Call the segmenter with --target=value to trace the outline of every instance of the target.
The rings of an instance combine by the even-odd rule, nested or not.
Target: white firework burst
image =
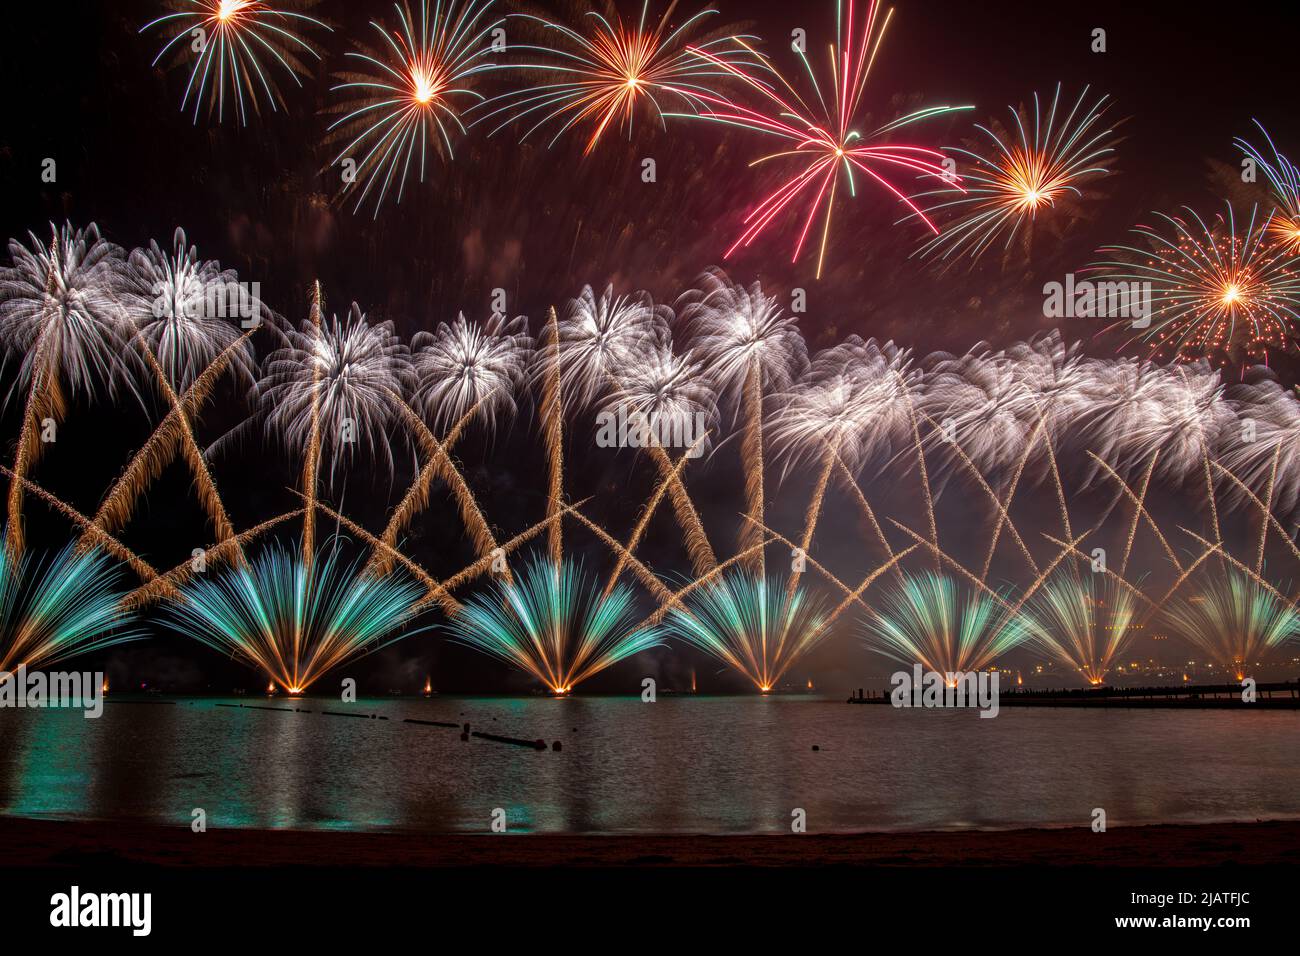
[[[127,262],[128,295],[124,298],[135,326],[156,357],[173,389],[183,390],[241,335],[244,321],[251,328],[272,316],[268,308],[240,282],[234,270],[223,270],[218,262],[201,260],[195,247],[187,246],[186,233],[180,227],[174,232],[172,253],[168,254],[155,241],[146,249],[134,249]],[[254,361],[251,343],[237,354],[232,366],[241,375],[252,378]]]
[[[655,304],[647,293],[615,297],[611,285],[598,297],[591,286],[585,286],[578,298],[570,302],[565,316],[558,321],[560,381],[566,404],[573,410],[588,407],[618,387],[621,374],[641,362],[651,351],[670,342],[669,325],[673,315],[667,307]],[[545,349],[538,376],[546,374],[551,351]]]
[[[485,424],[490,432],[495,431],[500,418],[513,415],[516,410],[515,392],[524,379],[533,351],[533,340],[527,333],[527,319],[522,316],[511,319],[496,313],[484,324],[468,321],[462,312],[454,323],[440,323],[435,333],[420,332],[412,339],[413,399],[437,430],[444,431],[451,427],[475,406],[480,405],[476,417]]]
[[[889,455],[891,447],[909,430],[911,419],[911,390],[919,380],[919,371],[912,366],[910,351],[898,349],[893,342],[879,343],[853,336],[843,343],[815,354],[808,371],[796,386],[777,398],[778,409],[767,426],[770,439],[785,463],[786,472],[799,465],[820,461],[834,452],[855,473],[875,454]]]
[[[21,356],[14,390],[28,388],[35,375],[48,376],[77,394],[93,397],[102,386],[112,394],[119,383],[130,383],[125,356],[129,355],[130,324],[122,304],[124,250],[102,238],[94,223],[82,230],[66,224],[61,228],[51,225],[51,239],[45,242],[29,232],[29,245],[10,240],[11,265],[0,271],[0,341],[9,355]]]
[[[340,458],[351,460],[359,450],[379,453],[391,470],[393,458],[386,432],[393,419],[395,403],[403,394],[411,375],[407,350],[394,334],[391,322],[371,324],[355,302],[345,322],[336,317],[317,327],[308,320],[300,330],[289,332],[290,344],[269,356],[261,387],[261,399],[269,429],[291,447],[307,448],[312,433],[314,408],[318,408],[322,454],[331,458],[331,480]]]

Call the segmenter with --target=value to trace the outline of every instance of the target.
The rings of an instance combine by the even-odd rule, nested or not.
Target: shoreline
[[[280,867],[290,866],[447,868],[470,867],[766,867],[845,866],[902,868],[947,866],[985,868],[1014,867],[1138,867],[1295,866],[1300,860],[1300,821],[1116,826],[1099,835],[1088,828],[858,833],[854,834],[694,835],[447,834],[214,828],[197,835],[187,827],[124,821],[58,821],[0,817],[0,852],[14,868],[113,867],[124,865],[167,868]]]

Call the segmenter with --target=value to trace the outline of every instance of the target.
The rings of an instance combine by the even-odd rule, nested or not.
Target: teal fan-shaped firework
[[[745,675],[763,693],[773,690],[792,665],[825,637],[827,616],[821,603],[801,587],[791,592],[783,578],[744,571],[726,575],[700,589],[669,614],[673,630],[684,640]]]
[[[272,682],[290,693],[302,693],[326,671],[418,631],[402,631],[415,615],[425,590],[404,573],[377,575],[364,569],[361,562],[343,563],[338,540],[311,560],[305,560],[301,550],[272,545],[247,564],[226,569],[211,578],[195,577],[169,607],[170,621],[176,630],[267,673]]]
[[[1136,600],[1133,593],[1108,575],[1097,573],[1083,574],[1072,568],[1058,573],[1041,588],[1031,602],[1025,624],[1033,641],[1055,659],[1078,672],[1091,685],[1103,684],[1107,674],[1135,636]]]
[[[1192,597],[1172,602],[1166,610],[1166,618],[1170,625],[1238,680],[1243,680],[1269,650],[1300,635],[1300,610],[1280,593],[1260,579],[1233,568],[1211,575],[1206,575],[1203,587]]]
[[[22,665],[29,669],[52,665],[73,656],[141,637],[142,633],[132,627],[134,616],[121,608],[123,593],[117,589],[118,567],[110,557],[99,551],[81,552],[74,542],[47,561],[34,560],[29,556],[16,557],[8,548],[0,548],[0,672],[12,672]]]
[[[576,563],[566,561],[558,566],[540,555],[530,560],[513,581],[502,581],[489,592],[470,599],[446,626],[456,639],[531,674],[557,695],[567,695],[582,681],[624,659],[662,643],[662,629],[638,622],[631,590],[621,585],[605,590]]]
[[[926,669],[944,674],[955,674],[983,669],[997,657],[1019,645],[1029,634],[1018,615],[1012,614],[1006,603],[987,590],[966,591],[950,577],[932,573],[908,576],[885,592],[879,606],[866,623],[866,641],[874,650],[904,664],[921,663]]]

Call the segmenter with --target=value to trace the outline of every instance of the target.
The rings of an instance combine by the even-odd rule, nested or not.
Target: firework
[[[937,427],[927,436],[927,443],[948,455],[949,469],[956,451],[965,455],[980,472],[996,484],[1005,483],[1015,465],[1030,449],[1038,421],[1036,397],[1021,375],[1021,364],[1002,353],[991,354],[978,345],[974,350],[960,357],[936,356],[931,358],[932,368],[926,377],[919,407]]]
[[[527,334],[527,320],[523,315],[512,320],[495,313],[486,324],[470,323],[462,313],[453,324],[440,323],[435,333],[419,332],[411,342],[414,389],[413,399],[438,431],[445,431],[473,409],[490,431],[494,431],[499,417],[513,414],[516,409],[514,394],[523,380],[532,355],[533,341]]]
[[[503,69],[544,74],[540,83],[503,94],[487,103],[498,106],[477,122],[506,117],[493,133],[518,120],[529,124],[520,141],[548,124],[557,127],[551,146],[574,127],[591,126],[584,154],[590,154],[608,129],[620,125],[630,136],[637,113],[648,110],[664,125],[666,107],[700,112],[706,106],[701,94],[712,94],[717,79],[729,75],[725,68],[699,56],[699,50],[736,69],[763,69],[765,61],[744,43],[757,38],[729,34],[725,29],[704,35],[701,28],[719,11],[709,8],[684,19],[675,29],[669,23],[678,2],[670,2],[656,24],[648,24],[650,2],[645,0],[637,24],[626,24],[611,2],[604,2],[605,11],[586,11],[579,29],[531,15],[518,15],[520,19],[538,25],[546,38],[555,37],[556,46],[516,44],[510,48],[538,61],[515,63]]]
[[[717,396],[710,378],[692,351],[680,355],[668,344],[655,344],[619,371],[616,386],[607,398],[604,411],[611,416],[625,416],[628,421],[637,423],[638,444],[648,450],[671,501],[696,573],[701,575],[717,565],[717,561],[697,511],[681,477],[681,471],[688,458],[701,456],[708,451],[718,420]],[[684,459],[674,466],[666,447],[669,443],[687,446]],[[642,518],[643,523],[649,521],[653,509],[647,509]]]
[[[1241,422],[1237,430],[1238,437],[1245,438],[1241,430],[1250,422],[1250,440],[1224,442],[1220,458],[1223,466],[1241,480],[1247,490],[1271,487],[1271,499],[1265,506],[1281,515],[1290,515],[1300,503],[1300,404],[1293,390],[1283,389],[1274,378],[1263,378],[1234,387],[1234,409]],[[1240,485],[1229,488],[1229,500],[1240,506],[1249,503]],[[1232,434],[1230,425],[1224,433]]]
[[[210,114],[215,110],[219,122],[224,121],[227,97],[233,100],[233,108],[242,125],[247,125],[248,106],[258,113],[263,99],[274,111],[285,104],[274,78],[285,73],[299,86],[310,68],[304,57],[320,60],[320,54],[297,31],[316,28],[331,30],[322,21],[287,7],[312,7],[315,0],[304,0],[296,4],[279,4],[257,0],[174,0],[174,12],[158,18],[141,28],[142,33],[158,25],[172,34],[153,61],[154,67],[170,51],[184,58],[189,52],[195,56],[181,104],[182,113],[193,98],[195,123],[206,95]]]
[[[1300,254],[1300,169],[1279,151],[1265,128],[1256,119],[1255,124],[1263,135],[1272,154],[1271,159],[1244,139],[1239,138],[1234,141],[1247,157],[1254,161],[1257,168],[1262,169],[1270,185],[1275,205],[1270,227],[1270,235],[1278,243],[1294,254]]]
[[[1033,641],[1054,658],[1082,675],[1090,685],[1101,686],[1114,663],[1118,661],[1134,637],[1135,600],[1132,592],[1115,583],[1108,575],[1097,573],[1082,575],[1074,568],[1056,573],[1038,592],[1030,602],[1025,623]]]
[[[430,151],[445,159],[454,156],[453,141],[466,131],[461,116],[465,105],[484,99],[471,85],[475,75],[492,67],[484,61],[491,51],[484,40],[504,21],[486,19],[494,0],[440,0],[431,9],[428,0],[420,0],[417,15],[408,4],[394,4],[400,26],[398,30],[370,21],[383,40],[372,49],[347,52],[359,69],[339,74],[342,81],[331,89],[344,99],[331,110],[341,116],[329,126],[329,140],[345,143],[330,164],[341,167],[344,179],[343,196],[358,193],[354,211],[358,211],[374,187],[378,186],[374,204],[376,217],[392,185],[397,184],[396,202],[401,202],[412,167],[418,168],[419,181],[423,184]]]
[[[1185,361],[1206,358],[1220,365],[1267,363],[1270,351],[1293,351],[1300,314],[1300,262],[1293,247],[1266,241],[1273,220],[1271,215],[1260,221],[1257,206],[1241,227],[1230,204],[1225,212],[1208,223],[1186,206],[1186,217],[1157,214],[1158,226],[1139,226],[1131,231],[1145,243],[1146,248],[1124,245],[1103,248],[1102,253],[1113,257],[1090,266],[1099,283],[1135,283],[1149,288],[1150,323],[1148,327],[1131,335],[1126,344],[1142,342],[1151,357]],[[1108,330],[1133,329],[1128,319],[1110,326]]]
[[[315,441],[332,458],[331,477],[341,457],[351,458],[359,447],[381,452],[390,469],[394,459],[385,434],[394,416],[393,395],[400,394],[410,376],[406,349],[398,340],[389,322],[371,325],[355,303],[342,323],[336,315],[331,322],[304,321],[301,331],[290,332],[290,344],[270,355],[264,375],[261,396],[269,428],[291,448],[310,448]]]
[[[17,557],[7,549],[0,549],[0,672],[9,673],[24,665],[29,670],[50,666],[73,656],[145,636],[133,628],[133,616],[121,610],[122,593],[118,589],[118,564],[100,550],[84,551],[72,543],[48,561],[35,561],[29,556]]]
[[[38,424],[48,419],[58,422],[64,414],[67,389],[93,398],[100,385],[112,393],[120,380],[134,391],[123,357],[129,355],[130,323],[119,301],[122,288],[122,249],[102,239],[94,223],[83,231],[66,224],[62,229],[52,226],[48,245],[29,233],[30,246],[10,240],[11,266],[0,270],[0,341],[7,353],[22,355],[13,389],[26,389],[26,398],[14,469],[18,479],[23,479],[42,450]],[[6,545],[16,552],[22,547],[22,481],[13,480],[9,489]]]
[[[848,0],[837,23],[837,42],[829,48],[830,80],[820,84],[803,50],[795,45],[812,85],[816,104],[811,107],[790,82],[773,71],[775,81],[771,83],[708,50],[691,47],[698,56],[744,83],[764,105],[756,109],[710,93],[699,93],[704,107],[696,113],[700,118],[761,133],[784,141],[784,149],[757,159],[753,166],[777,160],[797,167],[798,171],[753,207],[745,218],[745,230],[726,253],[728,258],[739,248],[749,246],[784,214],[799,211],[795,221],[801,222],[791,261],[797,262],[819,217],[822,221],[816,274],[820,278],[827,253],[832,217],[841,187],[856,197],[858,176],[876,183],[895,197],[937,234],[939,230],[889,174],[937,178],[949,183],[960,182],[946,170],[942,153],[927,148],[887,142],[889,135],[921,121],[969,107],[938,106],[919,110],[865,133],[856,128],[864,121],[863,100],[869,76],[892,16],[892,8],[881,19],[879,0],[869,0],[865,19],[859,27],[853,0]]]
[[[700,588],[669,614],[672,629],[679,637],[747,677],[763,693],[774,690],[787,670],[826,636],[824,607],[814,596],[802,588],[790,593],[785,581],[738,570],[722,576]]]
[[[413,617],[413,608],[425,590],[402,572],[379,576],[363,572],[361,563],[343,564],[338,541],[313,561],[304,560],[303,552],[272,544],[245,566],[224,568],[218,575],[193,578],[169,604],[168,621],[176,630],[261,671],[288,693],[300,694],[326,672],[413,632],[400,633]]]
[[[1076,201],[1084,198],[1083,186],[1106,174],[1113,155],[1114,130],[1104,124],[1107,96],[1089,102],[1087,86],[1072,107],[1061,103],[1061,87],[1058,83],[1045,115],[1037,91],[1033,95],[1033,110],[1010,108],[1014,135],[996,127],[976,126],[987,142],[974,149],[955,148],[950,151],[965,160],[960,189],[950,187],[916,197],[942,199],[927,211],[953,216],[940,233],[923,245],[917,254],[945,258],[964,255],[975,260],[1000,239],[1004,249],[1009,251],[1018,236],[1027,251],[1035,231],[1045,224],[1058,239],[1080,212]]]
[[[696,331],[695,346],[705,367],[709,369],[719,394],[738,399],[736,406],[744,421],[741,454],[746,466],[747,521],[741,527],[740,548],[746,550],[760,539],[765,507],[763,438],[762,433],[764,389],[786,390],[806,362],[806,346],[794,319],[783,315],[774,298],[765,296],[757,282],[748,288],[733,284],[718,270],[704,274],[699,289],[689,296],[683,315]],[[762,574],[762,553],[760,549],[754,566]]]
[[[218,262],[199,260],[196,248],[187,246],[186,233],[179,227],[175,232],[170,256],[156,242],[132,252],[126,265],[127,301],[131,318],[148,348],[156,357],[171,387],[183,392],[222,353],[241,337],[240,320],[251,327],[263,321],[267,311],[261,302],[243,289],[234,270],[222,270]],[[251,345],[247,344],[236,352],[230,366],[244,377],[253,377]]]
[[[1230,423],[1232,415],[1218,374],[1203,364],[1162,367],[1137,359],[1127,359],[1115,362],[1088,362],[1089,381],[1082,388],[1084,399],[1077,413],[1075,442],[1105,461],[1120,475],[1131,476],[1158,455],[1157,476],[1177,483],[1204,467],[1224,428]]]
[[[837,454],[855,473],[876,453],[888,454],[893,444],[905,435],[909,425],[910,391],[920,376],[911,364],[911,353],[889,342],[883,344],[853,336],[843,343],[815,354],[807,373],[794,388],[774,399],[779,408],[768,425],[768,436],[785,462],[786,470],[815,461],[826,471]]]
[[[1028,634],[1019,618],[1009,613],[1006,604],[985,589],[969,591],[947,576],[929,573],[908,576],[887,590],[866,624],[866,640],[874,650],[903,664],[921,663],[926,669],[947,675],[980,670],[1022,642]]]
[[[577,564],[565,561],[560,567],[543,557],[533,557],[513,583],[500,582],[491,593],[471,598],[446,626],[453,637],[532,675],[558,696],[570,693],[579,683],[626,658],[662,643],[658,627],[637,625],[631,590],[619,585],[607,593]]]
[[[565,406],[572,409],[584,408],[619,387],[622,376],[641,365],[652,352],[670,344],[669,325],[673,315],[667,307],[655,304],[648,294],[615,296],[611,285],[598,298],[591,286],[585,286],[578,297],[570,302],[563,318],[558,321],[556,359],[559,364],[559,383]],[[536,373],[543,377],[550,371],[547,354],[542,354]]]
[[[1204,578],[1201,589],[1193,597],[1174,601],[1166,607],[1166,616],[1170,625],[1238,680],[1244,679],[1268,651],[1300,633],[1300,611],[1277,592],[1236,568],[1225,568]]]

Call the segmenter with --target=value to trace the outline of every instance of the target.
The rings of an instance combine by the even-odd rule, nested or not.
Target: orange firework
[[[1124,246],[1103,247],[1102,252],[1116,257],[1089,267],[1101,282],[1137,290],[1148,320],[1144,326],[1126,317],[1109,328],[1139,329],[1128,341],[1145,343],[1153,357],[1187,361],[1208,357],[1221,365],[1266,363],[1270,352],[1293,350],[1300,318],[1300,248],[1267,241],[1276,223],[1271,215],[1260,222],[1255,207],[1245,228],[1240,231],[1231,205],[1208,225],[1194,210],[1186,209],[1187,217],[1158,215],[1167,229],[1139,226],[1132,231],[1145,240],[1147,248]]]
[[[726,74],[723,64],[745,67],[762,67],[762,59],[743,43],[748,38],[721,31],[693,38],[703,21],[719,12],[708,8],[686,19],[674,29],[669,21],[677,3],[673,0],[654,26],[648,24],[649,0],[645,0],[638,23],[627,24],[613,7],[585,13],[581,30],[530,15],[517,16],[539,26],[546,36],[556,35],[559,45],[524,44],[511,47],[539,60],[516,64],[509,69],[543,72],[547,80],[534,86],[508,92],[490,102],[500,105],[480,120],[506,116],[494,133],[518,119],[532,122],[521,139],[550,124],[559,125],[551,143],[576,126],[591,124],[592,130],[583,153],[590,155],[606,130],[617,124],[631,131],[636,114],[647,107],[663,123],[665,103],[699,113],[713,79]],[[692,48],[708,52],[719,61],[713,64],[693,52]]]

